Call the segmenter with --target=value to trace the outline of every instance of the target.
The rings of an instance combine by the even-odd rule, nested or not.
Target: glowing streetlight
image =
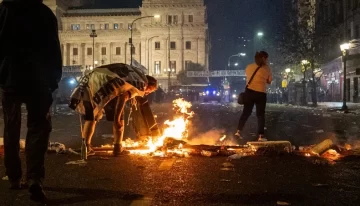
[[[154,18],[158,19],[159,17],[160,19],[160,15],[156,14],[158,15],[154,15]]]
[[[346,51],[350,49],[350,44],[348,43],[343,43],[345,44],[341,44],[340,47],[340,48],[342,52]]]
[[[246,56],[246,53],[241,53],[238,55],[242,56]]]
[[[258,31],[257,36],[261,37],[265,34],[263,32],[259,32]]]
[[[286,68],[285,71],[286,73],[290,73],[291,71],[291,69],[290,68]]]
[[[311,63],[307,60],[303,60],[301,61],[302,65],[305,65]]]
[[[235,66],[238,66],[239,64],[237,62],[233,65]]]

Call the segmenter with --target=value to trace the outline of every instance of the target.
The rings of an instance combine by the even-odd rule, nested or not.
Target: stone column
[[[128,44],[126,41],[124,44],[124,51],[123,49],[124,57],[124,63],[127,64],[128,62]]]
[[[70,64],[70,44],[68,43],[66,43],[66,47],[65,51],[66,49],[65,56],[65,61],[66,59],[65,64],[67,66],[71,65]]]
[[[112,41],[110,44],[109,58],[109,62],[110,64],[113,63],[114,47],[113,49],[114,44]]]
[[[65,45],[63,44],[61,44],[61,50],[62,60],[62,64],[65,65]]]
[[[81,61],[80,63],[83,67],[84,69],[86,66],[85,60],[86,54],[86,45],[87,44],[83,43],[81,45],[81,50],[80,54],[81,56],[80,61]]]

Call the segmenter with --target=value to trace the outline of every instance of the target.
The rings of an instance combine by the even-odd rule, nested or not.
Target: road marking
[[[169,159],[164,161],[160,164],[159,169],[160,170],[167,170],[171,169],[172,165],[175,163],[175,159]]]
[[[135,200],[131,202],[130,206],[150,206],[152,202],[153,198],[154,197],[148,196],[146,197],[144,197],[140,199]]]

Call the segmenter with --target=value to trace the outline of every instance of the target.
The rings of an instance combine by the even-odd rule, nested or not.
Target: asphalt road
[[[45,188],[49,199],[48,205],[278,205],[290,204],[295,205],[360,205],[360,158],[354,156],[338,161],[334,165],[319,163],[310,158],[292,155],[274,156],[252,156],[230,161],[225,157],[209,157],[192,156],[185,158],[167,158],[140,156],[133,155],[115,158],[91,157],[85,166],[65,164],[70,161],[79,160],[78,156],[70,154],[63,155],[51,153],[47,155]],[[348,142],[354,144],[358,142],[360,119],[358,115],[329,112],[325,109],[311,109],[288,107],[276,105],[269,105],[267,109],[267,137],[271,140],[289,140],[295,145],[307,145],[317,143],[326,138],[330,138],[340,143]],[[241,109],[238,105],[203,104],[193,106],[195,113],[190,131],[190,136],[196,143],[210,143],[216,141],[224,134],[228,134],[229,140],[235,129]],[[53,117],[53,130],[51,141],[63,142],[67,147],[78,148],[80,144],[80,134],[79,117],[61,108],[61,114]],[[7,186],[7,181],[0,181],[0,205],[29,205],[27,191],[8,191]],[[110,143],[111,139],[103,139],[101,134],[111,134],[111,124],[103,120],[99,125],[94,140],[95,145]],[[172,116],[170,105],[154,105],[154,111],[158,116],[158,123]],[[247,140],[255,139],[256,125],[256,118],[251,116],[243,134]],[[0,164],[0,176],[4,177],[4,167],[1,159]],[[126,137],[132,134],[128,131]]]

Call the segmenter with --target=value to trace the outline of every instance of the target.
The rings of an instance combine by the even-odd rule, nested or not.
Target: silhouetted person
[[[6,170],[11,185],[10,189],[21,189],[20,183],[22,176],[21,161],[19,155],[19,145],[21,122],[21,106],[24,102],[28,113],[27,118],[27,125],[28,129],[26,137],[26,179],[29,186],[30,198],[35,201],[44,201],[46,198],[42,188],[42,182],[44,178],[45,171],[44,164],[45,154],[48,147],[49,136],[52,128],[50,113],[49,113],[52,102],[52,93],[57,87],[62,74],[62,66],[61,53],[58,32],[57,20],[52,11],[39,0],[5,0],[0,5],[0,85],[3,95],[2,101],[4,116],[4,142],[5,158],[4,158]]]

